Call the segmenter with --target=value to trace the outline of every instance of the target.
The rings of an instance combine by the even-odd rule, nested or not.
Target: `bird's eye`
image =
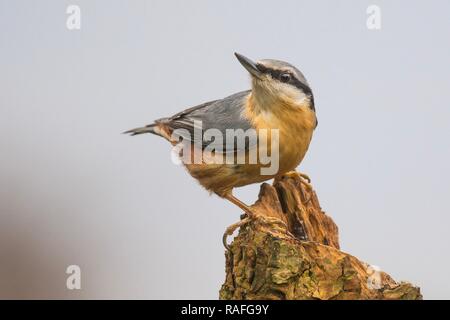
[[[288,73],[282,73],[280,76],[280,81],[286,83],[290,81],[291,79],[291,75]]]

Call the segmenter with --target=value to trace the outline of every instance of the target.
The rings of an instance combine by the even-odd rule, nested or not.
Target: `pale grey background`
[[[322,205],[339,225],[343,250],[380,267],[399,280],[408,280],[422,287],[425,298],[450,298],[449,218],[450,198],[449,142],[450,128],[450,1],[244,1],[107,1],[95,0],[49,1],[0,1],[0,298],[216,298],[224,276],[224,257],[221,239],[224,228],[239,218],[239,209],[201,189],[189,175],[170,161],[170,145],[156,136],[126,137],[119,132],[200,103],[249,88],[248,76],[233,56],[234,50],[253,58],[276,58],[292,62],[305,73],[315,93],[319,125],[301,170],[311,175]],[[65,290],[65,268],[72,263],[82,267],[82,291]],[[83,13],[81,31],[67,31],[65,9],[70,4],[79,4]],[[366,27],[366,7],[377,3],[382,8],[382,31],[369,31]],[[250,204],[257,197],[258,185],[238,190],[237,195]]]

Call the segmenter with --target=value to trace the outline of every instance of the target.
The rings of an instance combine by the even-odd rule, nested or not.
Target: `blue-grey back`
[[[182,130],[179,130],[181,136],[190,140],[204,147],[207,145],[214,145],[214,141],[199,141],[193,140],[194,136],[194,125],[201,123],[201,128],[203,132],[209,129],[215,129],[220,131],[225,139],[226,135],[226,130],[230,129],[234,130],[241,129],[245,131],[253,127],[243,114],[246,100],[251,91],[249,90],[234,94],[223,99],[208,102],[192,108],[187,109],[169,118],[160,119],[156,121],[168,125],[172,130],[180,129],[184,129],[188,131],[191,136],[187,137]]]

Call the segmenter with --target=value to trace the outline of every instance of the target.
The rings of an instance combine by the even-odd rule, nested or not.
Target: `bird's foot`
[[[287,177],[292,179],[299,183],[300,187],[303,186],[306,188],[306,194],[312,194],[313,190],[313,188],[311,184],[311,180],[309,176],[303,173],[298,172],[294,170],[286,173],[285,173],[279,177],[277,177],[275,181],[280,180],[284,177]],[[310,198],[312,197],[306,198],[305,193],[301,190],[304,196],[304,200],[306,204],[308,202],[312,199]]]
[[[281,225],[281,230],[285,230],[289,234],[288,227],[285,222],[277,218],[268,216],[264,216],[260,214],[256,214],[253,208],[245,204],[234,196],[229,192],[220,195],[225,198],[237,206],[245,211],[246,217],[228,227],[227,228],[224,233],[222,239],[224,247],[229,251],[230,247],[227,241],[228,236],[230,236],[239,228],[249,223],[250,222],[254,221],[263,225],[267,225],[273,227],[276,225]],[[299,178],[298,173],[294,172],[298,180]]]
[[[258,222],[262,224],[263,225],[268,226],[272,229],[270,230],[275,230],[275,226],[279,225],[278,226],[278,230],[277,231],[281,233],[285,233],[291,237],[296,238],[289,230],[287,223],[279,218],[275,217],[267,216],[258,216]]]
[[[285,173],[280,176],[280,178],[282,177],[286,177],[290,178],[295,179],[295,180],[300,179],[302,183],[306,185],[310,185],[311,183],[311,178],[306,174],[298,172],[294,170]]]
[[[223,237],[222,239],[224,247],[228,250],[230,250],[230,247],[227,241],[228,236],[231,236],[234,232],[235,230],[248,223],[251,221],[251,218],[247,215],[245,218],[227,227],[223,235]]]
[[[287,224],[279,218],[254,214],[253,212],[249,213],[246,213],[247,216],[241,220],[229,226],[225,231],[223,235],[223,244],[226,249],[230,251],[230,247],[227,241],[228,236],[230,236],[239,228],[253,221],[261,224],[267,226],[274,227],[274,225],[279,225],[281,230],[284,230],[289,235],[295,238],[289,231]]]

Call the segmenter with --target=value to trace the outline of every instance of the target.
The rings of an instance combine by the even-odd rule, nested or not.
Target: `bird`
[[[278,169],[268,174],[262,174],[261,169],[268,166],[259,161],[255,163],[237,162],[235,155],[239,152],[248,158],[250,152],[263,150],[259,143],[261,136],[257,135],[256,143],[246,140],[244,146],[220,142],[216,143],[211,142],[215,148],[211,154],[222,156],[232,154],[235,161],[229,162],[223,161],[218,163],[202,159],[200,162],[184,161],[184,165],[189,173],[207,190],[231,202],[245,212],[244,218],[228,227],[223,236],[223,244],[228,248],[227,239],[236,229],[254,219],[256,215],[249,206],[233,195],[232,189],[273,179],[280,179],[283,175],[296,173],[296,169],[307,153],[314,131],[318,125],[313,92],[305,77],[299,69],[287,62],[272,59],[252,60],[239,53],[234,53],[237,59],[250,75],[251,89],[233,94],[222,99],[207,102],[180,112],[172,116],[159,119],[148,125],[123,132],[134,136],[149,133],[163,137],[175,146],[181,141],[188,145],[191,152],[205,155],[209,145],[205,141],[205,133],[212,129],[216,133],[226,135],[227,130],[242,130],[241,133],[253,129],[257,134],[265,130],[276,130],[278,137],[276,142],[270,135],[264,148],[268,153],[269,145],[277,144]],[[201,135],[195,135],[195,130],[200,130]],[[299,174],[309,182],[309,177]]]

